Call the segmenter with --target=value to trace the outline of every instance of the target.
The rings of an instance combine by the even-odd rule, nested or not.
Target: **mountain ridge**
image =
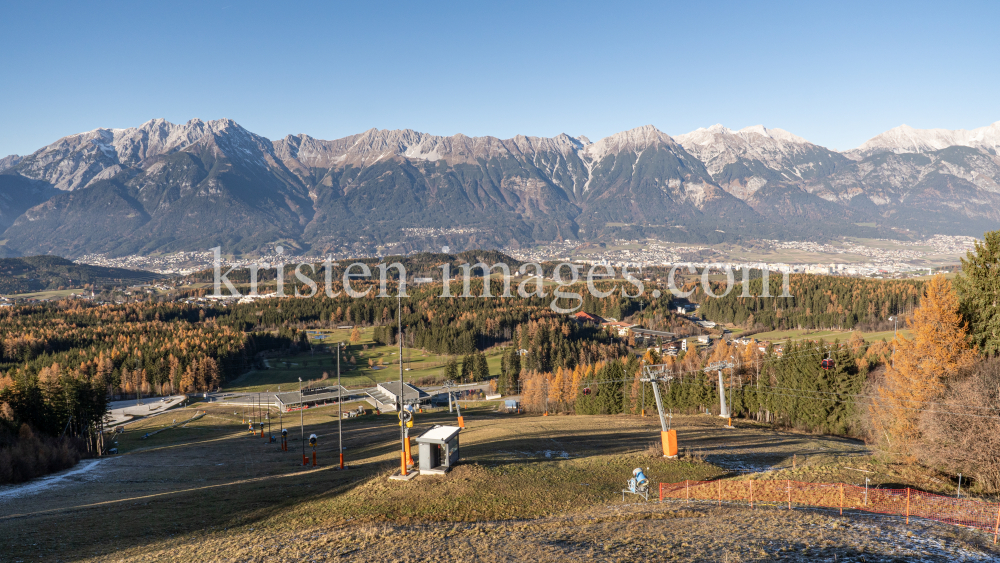
[[[540,242],[646,236],[707,242],[731,237],[818,237],[858,231],[857,223],[881,225],[867,234],[886,234],[894,228],[919,228],[923,221],[937,229],[964,235],[1000,219],[1000,158],[996,156],[993,128],[1000,132],[1000,123],[966,132],[886,133],[849,152],[832,151],[788,132],[759,125],[733,131],[718,124],[673,137],[648,124],[591,142],[586,136],[445,137],[409,130],[371,130],[330,141],[298,133],[271,142],[228,119],[174,123],[156,118],[131,129],[99,129],[65,137],[28,155],[0,159],[0,253],[18,255],[53,252],[71,256],[89,252],[138,253],[201,249],[223,243],[237,252],[252,252],[278,240],[311,252],[353,252],[382,248],[425,251],[443,243],[454,247],[528,245]],[[936,149],[943,142],[965,142]]]

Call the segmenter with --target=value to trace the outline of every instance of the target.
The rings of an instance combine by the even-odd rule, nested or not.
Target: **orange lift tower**
[[[676,458],[678,451],[676,430],[670,429],[666,421],[667,417],[665,416],[660,393],[659,383],[664,382],[668,382],[674,379],[673,372],[664,364],[658,365],[644,366],[645,376],[641,381],[651,383],[661,424],[661,440],[663,453],[664,457],[671,458]]]
[[[447,390],[449,401],[449,412],[451,412],[451,407],[453,403],[457,411],[457,421],[460,428],[465,428],[464,419],[461,413],[460,406],[457,397],[453,397],[453,392],[452,387],[456,386],[453,380],[448,380],[444,382],[444,384]]]

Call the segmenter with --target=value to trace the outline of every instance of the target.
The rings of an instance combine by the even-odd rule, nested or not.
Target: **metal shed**
[[[444,474],[459,462],[459,434],[462,428],[454,426],[434,426],[428,431],[415,439],[418,445],[419,467],[421,474]]]

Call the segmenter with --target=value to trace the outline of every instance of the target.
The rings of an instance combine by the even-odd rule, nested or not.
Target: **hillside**
[[[150,272],[113,268],[108,268],[75,263],[63,258],[52,256],[35,256],[20,258],[0,258],[0,294],[15,294],[64,288],[81,287],[88,285],[98,287],[141,283],[164,277],[162,275]]]

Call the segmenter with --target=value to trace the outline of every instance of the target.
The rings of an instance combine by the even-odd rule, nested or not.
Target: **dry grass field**
[[[643,467],[653,483],[690,479],[743,479],[746,471],[777,470],[767,475],[793,474],[798,480],[849,480],[853,469],[867,468],[869,478],[897,482],[901,476],[873,465],[863,445],[854,441],[778,432],[748,423],[728,431],[719,419],[706,416],[674,417],[682,451],[681,460],[665,460],[653,455],[660,425],[654,417],[552,415],[547,417],[499,414],[487,405],[464,412],[469,427],[461,434],[463,463],[446,476],[423,476],[406,483],[387,479],[397,469],[399,426],[391,415],[364,417],[343,422],[348,471],[336,469],[336,408],[305,410],[305,434],[318,433],[320,467],[301,467],[298,413],[282,418],[291,435],[290,452],[247,433],[238,416],[220,406],[199,405],[134,424],[119,439],[120,454],[101,460],[93,468],[45,485],[0,489],[0,561],[530,561],[603,560],[626,561],[801,561],[986,560],[1000,556],[984,533],[917,521],[907,528],[899,520],[776,508],[716,507],[709,504],[646,501],[630,495],[623,504],[620,492],[634,467]],[[454,422],[446,410],[418,415],[414,436],[433,425]],[[199,408],[207,415],[169,429],[174,421],[190,420]],[[164,430],[144,440],[140,437],[159,428]]]
[[[361,340],[355,344],[348,343],[351,330],[311,330],[309,334],[312,344],[327,344],[331,350],[339,341],[346,345],[345,356],[355,358],[356,365],[341,361],[341,379],[344,386],[350,388],[370,387],[380,382],[397,381],[399,376],[398,349],[394,346],[381,345],[373,342],[373,328],[360,329]],[[331,379],[336,377],[336,355],[331,351],[310,351],[310,352],[270,359],[269,369],[249,372],[238,379],[227,384],[224,390],[232,392],[256,392],[275,391],[279,385],[284,386],[286,390],[297,387],[299,376],[305,381],[319,381],[325,371]],[[435,354],[414,348],[404,348],[403,355],[406,381],[425,385],[432,381],[443,383],[445,366],[451,356]],[[501,358],[500,353],[489,353],[486,357],[491,373],[499,373]],[[460,370],[463,356],[454,356]],[[373,360],[374,366],[367,365],[369,360]],[[384,366],[378,366],[380,360],[384,362]]]

